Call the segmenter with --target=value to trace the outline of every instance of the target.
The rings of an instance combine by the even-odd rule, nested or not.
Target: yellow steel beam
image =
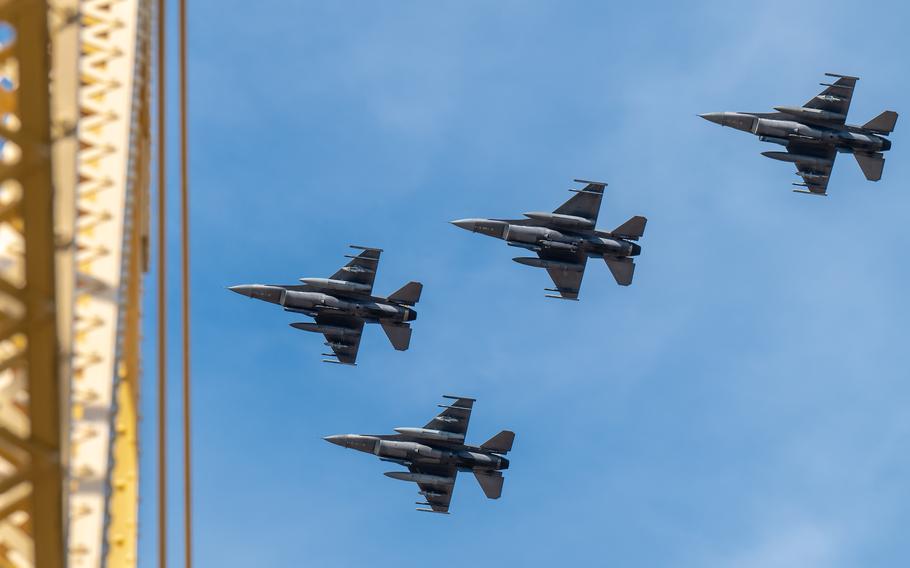
[[[7,213],[0,221],[0,281],[4,282],[0,299],[0,328],[7,332],[0,337],[0,359],[9,362],[2,372],[9,383],[0,399],[0,423],[5,452],[0,465],[6,491],[0,492],[3,516],[0,521],[0,563],[19,567],[64,568],[61,444],[61,409],[57,327],[55,312],[55,262],[53,197],[50,153],[51,127],[48,79],[50,73],[47,1],[41,0],[0,0],[0,18],[13,32],[12,45],[4,46],[2,75],[13,84],[14,103],[5,105],[6,114],[2,117],[4,139],[0,159],[0,201]]]
[[[79,36],[79,0],[48,0],[48,24],[51,46],[50,94],[52,182],[54,190],[54,227],[56,247],[56,301],[61,401],[61,425],[69,425],[70,378],[72,374],[74,322],[76,201],[78,140],[77,129],[79,118],[78,98]],[[69,436],[64,432],[61,441],[61,458],[64,471],[68,470]],[[64,523],[68,518],[67,501],[64,497]]]
[[[109,515],[106,539],[108,544],[105,565],[111,568],[134,568],[137,562],[139,458],[138,453],[138,401],[140,389],[141,364],[140,353],[141,330],[142,278],[148,267],[148,237],[150,148],[151,18],[148,2],[140,2],[137,26],[137,59],[134,80],[133,112],[137,117],[135,129],[131,134],[133,162],[130,175],[131,185],[129,189],[132,203],[129,213],[127,242],[123,260],[126,264],[125,309],[123,336],[123,348],[118,369],[118,381],[116,389],[117,411],[115,418],[110,500],[108,504]]]

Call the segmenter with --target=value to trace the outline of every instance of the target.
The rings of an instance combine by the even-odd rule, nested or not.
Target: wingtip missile
[[[859,80],[860,78],[856,76],[852,76],[839,74],[835,73],[825,72],[824,75],[826,76],[838,78],[850,79],[855,80]]]
[[[598,185],[605,186],[609,185],[605,182],[595,181],[582,179],[574,179],[573,181],[577,183],[582,183]]]
[[[441,396],[441,398],[449,399],[454,400],[465,400],[476,401],[477,399],[469,397],[464,396],[450,395],[446,394]]]

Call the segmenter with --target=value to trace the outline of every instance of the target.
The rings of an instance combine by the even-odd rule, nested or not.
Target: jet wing
[[[352,246],[351,248],[360,249],[361,251],[357,256],[345,255],[352,260],[330,277],[330,279],[347,281],[365,285],[369,287],[368,295],[372,294],[372,289],[382,249]]]
[[[834,113],[844,116],[842,120],[832,121],[838,124],[844,124],[848,113],[857,79],[856,77],[844,76],[834,74],[826,73],[826,76],[838,78],[832,83],[821,83],[827,88],[803,105],[805,108],[816,109]]]
[[[463,397],[443,396],[446,398],[455,401],[450,405],[440,405],[444,410],[440,413],[424,426],[424,428],[459,434],[464,437],[467,431],[474,401],[472,398]]]
[[[558,268],[550,267],[547,271],[556,288],[547,290],[553,292],[557,292],[560,296],[547,296],[572,300],[577,300],[587,261],[587,256],[582,253],[574,253],[559,251],[552,249],[542,249],[536,253],[543,260],[551,260],[579,267],[579,269]]]
[[[600,209],[604,190],[607,184],[600,182],[586,182],[583,180],[573,180],[577,182],[583,182],[587,184],[582,190],[569,190],[576,193],[576,194],[556,209],[553,213],[581,217],[592,221],[592,227],[596,224]]]
[[[804,143],[798,141],[787,144],[787,152],[794,155],[821,158],[828,161],[826,165],[821,165],[796,161],[797,174],[803,178],[804,184],[796,184],[803,185],[809,193],[820,195],[826,195],[826,190],[837,153],[834,146]]]
[[[326,340],[325,344],[332,349],[333,354],[323,354],[329,356],[335,356],[340,364],[355,365],[364,324],[364,320],[345,315],[321,312],[316,315],[315,320],[318,325],[324,325],[348,329],[343,335],[330,333],[324,334]],[[327,358],[326,362],[336,362]]]
[[[425,503],[419,502],[415,504],[422,505],[427,505],[431,509],[417,509],[422,511],[448,514],[449,507],[453,492],[457,475],[457,469],[453,466],[445,466],[411,465],[407,468],[413,473],[427,474],[452,479],[451,483],[441,484],[436,483],[432,484],[418,483],[420,493],[425,499]]]

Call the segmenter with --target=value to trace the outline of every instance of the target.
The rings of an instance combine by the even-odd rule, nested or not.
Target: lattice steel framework
[[[150,16],[148,0],[0,0],[0,568],[129,567],[136,565],[138,490],[137,410],[139,387],[140,302],[142,275],[147,270],[148,222]]]
[[[0,562],[3,566],[51,568],[64,567],[64,533],[61,407],[61,385],[56,314],[54,217],[51,167],[52,127],[48,78],[51,72],[49,54],[48,3],[40,0],[0,0],[0,19],[4,44],[0,52],[0,73],[3,83],[0,135],[3,146],[0,152]]]
[[[146,270],[148,211],[150,14],[147,2],[139,0],[82,0],[79,107],[76,213],[75,339],[70,421],[69,568],[127,567],[136,565],[138,482],[137,424],[138,411],[141,274]]]

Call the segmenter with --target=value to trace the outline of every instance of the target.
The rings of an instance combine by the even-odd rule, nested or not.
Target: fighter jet
[[[413,307],[420,299],[423,284],[411,281],[386,298],[371,295],[382,249],[353,246],[350,247],[362,251],[357,256],[345,255],[350,261],[329,278],[300,278],[300,285],[265,285],[259,284],[230,286],[230,290],[242,295],[282,306],[285,311],[303,314],[315,319],[315,323],[309,322],[290,323],[291,327],[301,330],[323,334],[332,352],[322,354],[336,359],[323,359],[324,362],[355,365],[364,323],[380,323],[395,350],[408,350],[412,331],[409,323],[415,320],[417,315]]]
[[[641,216],[634,216],[611,232],[595,228],[606,183],[576,179],[575,182],[588,184],[582,189],[570,189],[576,194],[553,212],[524,212],[525,219],[463,219],[450,222],[463,229],[504,240],[510,246],[524,248],[537,253],[537,257],[517,257],[512,260],[524,265],[546,269],[556,287],[545,290],[559,295],[547,294],[546,297],[570,300],[577,300],[588,257],[603,258],[618,284],[626,287],[632,282],[635,265],[631,257],[639,255],[642,247],[632,242],[642,237],[647,219]]]
[[[355,434],[326,436],[325,440],[336,445],[376,455],[380,460],[395,463],[407,468],[408,472],[398,471],[384,473],[390,478],[417,483],[420,495],[425,498],[425,502],[417,502],[418,511],[448,514],[449,507],[458,471],[472,472],[488,499],[498,499],[501,495],[504,480],[501,471],[509,468],[509,460],[504,457],[511,449],[516,434],[505,429],[479,446],[465,445],[465,437],[475,398],[447,396],[442,397],[455,401],[450,405],[438,405],[443,411],[422,428],[404,427],[393,429],[399,434],[385,435],[361,435]]]
[[[898,116],[895,111],[885,111],[862,126],[846,125],[846,119],[858,77],[826,73],[826,76],[837,78],[833,83],[822,82],[825,90],[800,107],[788,106],[774,107],[775,113],[716,112],[698,115],[709,121],[754,134],[762,141],[782,145],[787,151],[768,151],[761,154],[772,159],[794,163],[803,182],[792,184],[801,188],[794,192],[824,196],[837,152],[852,153],[868,181],[877,181],[881,178],[885,160],[882,153],[891,149],[891,143],[885,136],[894,130]]]

